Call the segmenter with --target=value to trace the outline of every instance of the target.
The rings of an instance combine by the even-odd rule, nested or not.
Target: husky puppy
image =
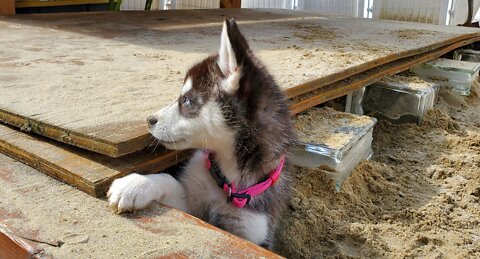
[[[152,115],[147,118],[151,134],[167,148],[177,150],[193,148],[197,150],[177,179],[168,174],[141,175],[134,173],[114,181],[108,191],[109,203],[112,208],[119,212],[144,208],[154,201],[177,208],[202,219],[216,226],[267,248],[271,248],[274,240],[274,234],[280,215],[285,208],[289,197],[290,173],[290,162],[284,160],[291,145],[295,140],[288,108],[284,96],[272,77],[261,62],[254,56],[246,40],[234,20],[224,20],[221,36],[221,42],[218,55],[208,57],[191,68],[186,75],[180,96],[176,102]]]

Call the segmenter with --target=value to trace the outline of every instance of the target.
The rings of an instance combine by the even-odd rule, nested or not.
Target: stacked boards
[[[40,136],[35,136],[22,132],[18,131],[11,127],[0,124],[0,150],[1,152],[53,177],[68,183],[89,194],[96,197],[103,197],[112,181],[117,178],[124,176],[132,172],[145,173],[154,173],[174,165],[184,160],[189,155],[189,151],[181,152],[172,152],[160,147],[155,150],[148,149],[133,153],[116,159],[57,142]]]
[[[220,9],[216,10],[188,10],[145,12],[96,13],[33,15],[0,18],[0,29],[5,36],[0,39],[0,87],[2,94],[0,105],[0,121],[15,128],[2,127],[0,131],[0,151],[23,161],[66,182],[79,186],[86,177],[68,163],[75,161],[84,166],[97,157],[112,162],[124,161],[122,169],[94,162],[90,167],[104,166],[111,169],[108,179],[89,178],[87,188],[92,195],[101,195],[109,181],[130,171],[143,168],[145,163],[150,165],[149,171],[159,171],[186,156],[182,153],[162,152],[146,155],[143,150],[152,143],[145,121],[146,116],[176,101],[185,72],[192,64],[217,51],[222,22],[225,17],[235,17],[257,56],[264,62],[289,99],[292,113],[298,113],[318,104],[346,94],[350,91],[380,80],[383,76],[400,72],[420,63],[436,58],[456,48],[478,41],[480,33],[473,29],[376,20],[319,16],[314,13],[279,10]],[[68,151],[68,159],[55,159],[41,152],[47,149],[58,155]],[[18,129],[53,139],[49,141],[18,132]]]

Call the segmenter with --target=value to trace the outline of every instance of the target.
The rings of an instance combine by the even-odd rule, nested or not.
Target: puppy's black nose
[[[148,125],[151,126],[155,125],[158,121],[158,119],[154,116],[148,116],[147,121]]]

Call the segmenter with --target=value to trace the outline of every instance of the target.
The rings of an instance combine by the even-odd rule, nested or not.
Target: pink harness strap
[[[236,188],[233,182],[229,184],[225,182],[223,184],[223,188],[222,188],[227,195],[229,199],[235,207],[242,208],[249,202],[251,198],[258,195],[262,193],[275,183],[277,181],[284,166],[285,160],[285,155],[282,155],[280,162],[276,169],[271,171],[267,180],[237,192]],[[211,152],[205,151],[205,156],[207,169],[210,170],[212,166],[209,156]]]

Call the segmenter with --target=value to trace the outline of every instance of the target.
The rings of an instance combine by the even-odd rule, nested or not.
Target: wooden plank
[[[0,258],[21,259],[27,259],[32,258],[37,251],[30,243],[18,237],[4,227],[0,225]]]
[[[241,8],[241,0],[220,0],[220,8]]]
[[[279,10],[222,9],[218,10],[183,10],[163,12],[142,12],[30,15],[12,18],[0,18],[0,27],[9,37],[0,39],[0,46],[17,46],[14,52],[8,52],[0,47],[0,87],[2,94],[0,105],[0,121],[66,143],[113,157],[117,157],[140,150],[151,143],[144,119],[151,113],[173,102],[177,97],[184,74],[188,67],[208,54],[216,52],[221,23],[224,17],[234,17],[238,20],[254,51],[264,62],[290,98],[305,94],[314,90],[381,65],[403,58],[423,53],[478,36],[479,32],[473,29],[387,21],[379,22],[365,19],[322,17],[314,13]],[[36,94],[25,96],[25,92]]]
[[[94,4],[106,4],[110,1],[106,0],[51,0],[47,1],[39,0],[18,0],[14,3],[16,8],[36,7],[57,6],[73,5]]]
[[[414,66],[440,57],[453,50],[472,43],[480,41],[480,37],[466,40],[432,51],[392,62],[369,70],[362,73],[329,85],[326,85],[309,93],[292,98],[290,108],[291,114],[295,115],[310,108],[336,98],[347,95],[351,91],[367,86],[375,82],[379,81],[384,77],[388,75],[393,75],[409,69]]]
[[[0,15],[13,15],[16,13],[15,10],[15,0],[0,0]]]
[[[0,207],[0,226],[6,226],[14,238],[20,242],[26,239],[31,240],[37,248],[43,250],[42,255],[48,258],[156,258],[162,256],[169,258],[175,257],[186,258],[282,258],[277,255],[252,243],[219,229],[183,212],[153,204],[151,209],[118,215],[111,211],[106,201],[93,198],[69,186],[61,184],[31,168],[5,156],[0,154],[0,196],[2,200]],[[9,256],[2,256],[2,243],[0,240],[0,258],[16,258]]]
[[[103,196],[113,180],[135,171],[149,173],[161,171],[186,159],[189,155],[189,151],[179,152],[168,151],[160,146],[156,152],[145,150],[117,159],[112,158],[63,144],[41,137],[34,137],[25,133],[20,132],[4,125],[0,125],[0,152],[31,166],[38,170],[63,182],[70,184],[91,195],[97,197]]]

